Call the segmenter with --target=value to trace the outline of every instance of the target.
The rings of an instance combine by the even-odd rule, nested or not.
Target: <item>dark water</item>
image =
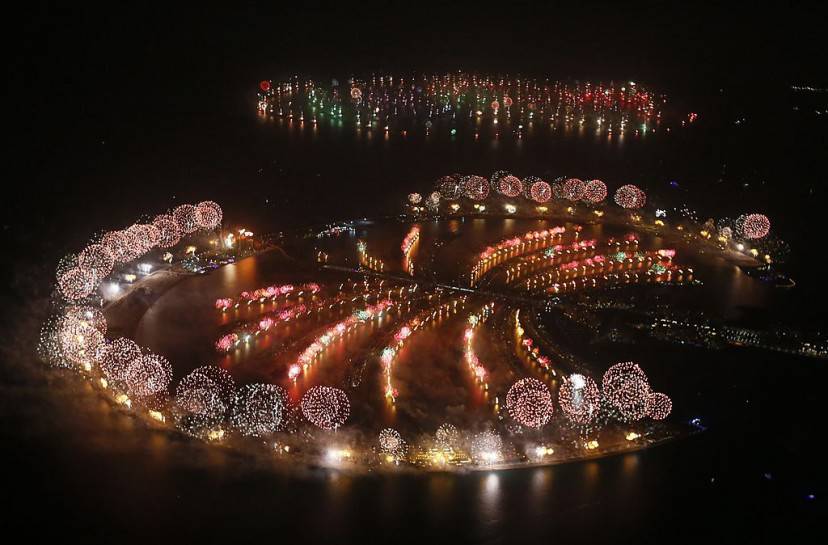
[[[711,97],[698,126],[688,131],[617,142],[559,135],[524,143],[408,139],[370,140],[281,129],[253,115],[252,93],[240,87],[230,93],[234,100],[188,113],[162,111],[91,118],[61,143],[41,170],[42,178],[67,180],[30,213],[27,224],[11,227],[13,239],[22,248],[11,286],[28,295],[28,307],[14,318],[20,333],[10,340],[0,413],[7,476],[5,521],[34,535],[67,533],[80,539],[137,540],[144,538],[218,541],[301,540],[336,543],[438,539],[499,543],[538,542],[651,542],[700,538],[722,542],[728,535],[775,542],[777,536],[807,535],[825,515],[826,475],[823,450],[825,365],[821,362],[753,351],[712,353],[662,346],[648,357],[662,362],[665,377],[686,383],[676,418],[700,417],[709,428],[705,433],[637,454],[551,468],[462,475],[381,476],[353,477],[332,472],[284,476],[240,456],[145,430],[72,381],[42,373],[30,357],[39,306],[30,302],[45,294],[51,263],[100,227],[118,226],[177,203],[211,198],[223,203],[227,219],[258,231],[280,230],[301,223],[391,212],[410,189],[425,189],[438,175],[458,171],[486,174],[503,167],[519,174],[597,176],[613,186],[636,181],[649,190],[654,201],[694,203],[711,215],[763,209],[795,250],[790,271],[800,286],[776,304],[797,327],[823,327],[825,299],[810,250],[819,246],[824,188],[817,184],[824,137],[820,126],[790,114],[790,97],[783,93],[772,103],[749,107],[727,95]],[[732,119],[746,110],[751,122],[747,129],[733,127]],[[669,181],[679,180],[680,190],[670,190]]]

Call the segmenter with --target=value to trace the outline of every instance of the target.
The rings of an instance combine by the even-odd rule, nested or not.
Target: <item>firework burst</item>
[[[487,197],[489,193],[489,185],[487,180],[481,176],[473,175],[462,177],[462,186],[463,194],[468,198],[472,200],[481,201]]]
[[[586,190],[586,183],[577,178],[568,178],[563,183],[562,190],[564,198],[571,201],[579,201],[584,197]]]
[[[232,406],[232,411],[230,420],[233,426],[246,436],[259,437],[273,433],[277,431],[282,421],[283,412],[287,403],[287,394],[283,388],[272,384],[248,384],[240,388],[236,393]]]
[[[622,186],[617,189],[614,198],[615,202],[620,206],[627,209],[638,209],[643,207],[646,202],[646,193],[635,185],[627,184]]]
[[[301,410],[306,419],[315,426],[325,430],[334,430],[342,426],[350,415],[350,404],[347,394],[341,389],[325,386],[316,386],[309,389],[303,396],[301,400]]]
[[[755,213],[739,217],[737,221],[738,233],[746,239],[759,239],[767,236],[770,231],[770,220],[764,215]]]
[[[179,426],[186,432],[196,436],[203,436],[212,428],[221,424],[228,412],[235,394],[235,387],[232,379],[226,371],[217,367],[207,365],[197,368],[183,378],[179,383],[176,389],[175,398],[176,415]]]
[[[539,428],[548,423],[553,413],[553,404],[551,395],[547,386],[539,380],[532,378],[524,378],[514,383],[509,390],[506,397],[506,406],[511,416],[522,425],[532,428]]]
[[[587,425],[597,416],[600,406],[600,393],[597,385],[591,377],[579,374],[572,374],[564,380],[559,389],[558,396],[560,406],[562,411],[571,422],[577,425]]]
[[[583,200],[590,203],[596,204],[605,200],[607,196],[608,192],[606,184],[600,180],[595,179],[587,182],[586,183],[583,195]]]
[[[646,374],[638,365],[632,362],[617,363],[609,368],[602,378],[602,393],[609,405],[619,412],[621,419],[628,422],[642,419],[647,415],[646,404],[652,392]]]
[[[486,431],[475,435],[472,441],[471,452],[473,460],[480,465],[488,465],[496,463],[503,459],[503,444],[500,435],[493,431]]]
[[[158,246],[162,248],[169,248],[174,246],[179,243],[182,235],[178,224],[172,216],[168,214],[163,214],[156,217],[153,221],[153,225],[159,232]]]
[[[386,428],[379,433],[378,442],[380,452],[397,458],[401,458],[406,454],[408,446],[404,439],[401,436],[398,431],[391,428]]]

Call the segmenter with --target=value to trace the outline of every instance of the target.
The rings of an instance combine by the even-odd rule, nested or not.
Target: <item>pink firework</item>
[[[585,425],[589,423],[597,416],[600,405],[600,393],[597,385],[591,377],[579,374],[572,374],[564,380],[559,389],[558,396],[560,407],[570,421],[578,425]]]
[[[480,176],[474,175],[466,176],[462,179],[462,185],[463,193],[470,199],[479,201],[485,199],[489,193],[489,185],[486,179]]]
[[[436,211],[439,206],[441,195],[439,191],[434,191],[430,193],[426,201],[426,205],[430,210]]]
[[[101,244],[91,244],[78,254],[78,266],[83,269],[90,270],[95,274],[97,278],[102,279],[109,275],[112,271],[115,260],[110,249]]]
[[[160,355],[150,354],[132,360],[126,372],[124,388],[130,396],[140,399],[157,395],[166,392],[172,378],[172,369],[168,360]]]
[[[551,186],[553,197],[556,199],[564,199],[565,197],[563,186],[563,182],[561,178],[559,178],[552,182]]]
[[[58,279],[58,284],[59,290],[63,297],[69,300],[77,300],[82,299],[90,295],[95,289],[97,282],[97,277],[93,271],[76,267],[62,274]]]
[[[130,252],[131,260],[136,259],[142,256],[156,245],[157,245],[159,237],[158,230],[153,227],[143,224],[134,224],[125,230],[126,235],[130,238]]]
[[[273,318],[269,317],[265,317],[259,321],[258,327],[259,331],[266,331],[273,327],[274,323]]]
[[[660,392],[658,393],[654,393],[648,397],[646,404],[646,415],[654,420],[663,420],[668,417],[672,410],[672,402],[669,396]]]
[[[123,263],[131,260],[130,253],[130,242],[124,231],[113,231],[105,234],[101,240],[101,244],[109,249],[115,261]]]
[[[107,323],[103,312],[98,308],[90,306],[72,306],[65,309],[64,316],[68,319],[72,319],[77,320],[96,329],[102,334],[106,334],[107,330]]]
[[[154,225],[150,224],[141,224],[141,228],[144,233],[144,236],[147,242],[148,249],[154,248],[158,246],[160,239],[160,232]]]
[[[740,223],[742,235],[747,239],[759,239],[765,237],[770,232],[770,222],[766,215],[755,213],[745,216]]]
[[[222,352],[226,352],[230,350],[238,343],[239,339],[238,335],[235,333],[230,333],[223,336],[217,341],[215,346],[217,350]]]
[[[342,426],[350,415],[350,403],[346,393],[340,389],[326,386],[315,386],[308,390],[303,396],[300,404],[303,415],[312,424],[324,430],[333,430]]]
[[[195,206],[188,204],[178,206],[174,209],[172,215],[181,230],[182,234],[191,234],[199,228],[198,213]]]
[[[215,308],[221,310],[225,310],[229,308],[235,304],[234,300],[230,298],[220,298],[215,301]]]
[[[583,196],[583,200],[590,203],[601,203],[607,196],[608,192],[606,184],[600,180],[596,179],[586,182],[585,188]]]
[[[578,201],[582,199],[586,190],[586,183],[577,178],[569,178],[564,181],[562,187],[564,198],[571,201]]]
[[[207,230],[217,229],[221,224],[223,217],[223,212],[220,206],[213,201],[202,201],[196,205],[196,218],[199,228]]]
[[[615,202],[620,206],[627,209],[638,209],[643,207],[646,202],[646,196],[645,192],[636,186],[631,184],[620,186],[616,192],[614,198]]]
[[[78,365],[90,365],[97,363],[105,351],[106,341],[102,333],[88,322],[73,316],[64,316],[57,333],[60,348],[64,358],[69,362]]]
[[[159,232],[158,246],[162,248],[169,248],[175,246],[181,240],[181,231],[178,225],[172,216],[167,214],[163,214],[156,217],[153,221],[153,225]]]
[[[506,406],[511,416],[522,425],[533,428],[540,428],[549,422],[553,412],[553,405],[551,393],[545,383],[533,378],[524,378],[514,383],[509,390],[506,397]]]
[[[220,424],[228,411],[234,395],[235,387],[231,376],[223,369],[208,365],[196,369],[182,379],[176,388],[175,405],[178,423],[187,432],[193,435],[202,436],[213,426]]]
[[[121,231],[125,244],[125,252],[122,261],[124,262],[128,262],[138,258],[143,252],[143,246],[141,242],[140,235],[134,225],[122,231]]]
[[[632,362],[617,363],[609,368],[602,378],[602,394],[609,404],[619,412],[622,420],[627,421],[641,420],[646,414],[646,404],[652,392],[646,374],[638,365]]]
[[[117,387],[124,388],[128,385],[130,368],[133,361],[142,357],[141,349],[135,342],[130,339],[120,337],[110,342],[101,362],[101,370],[108,381]]]
[[[379,448],[380,452],[394,456],[400,456],[404,455],[407,449],[407,445],[405,441],[397,431],[391,428],[386,428],[379,433],[378,440]]]

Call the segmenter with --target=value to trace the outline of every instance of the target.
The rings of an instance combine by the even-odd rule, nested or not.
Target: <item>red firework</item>
[[[583,198],[586,188],[586,183],[577,178],[570,178],[565,180],[562,187],[564,198],[571,201],[578,201]]]
[[[608,192],[606,184],[598,179],[587,181],[583,196],[584,201],[595,204],[603,201],[607,196]]]
[[[538,179],[537,181],[532,182],[529,188],[529,194],[531,199],[539,203],[546,203],[552,196],[552,188],[547,182]]]
[[[516,197],[522,192],[523,188],[520,179],[512,175],[507,175],[499,179],[497,186],[498,191],[502,194],[509,197]]]
[[[489,193],[489,185],[487,179],[480,176],[474,175],[466,176],[462,179],[462,188],[465,195],[470,199],[479,201],[485,199]]]
[[[615,202],[620,206],[627,209],[638,209],[643,207],[646,202],[646,196],[645,192],[636,186],[631,184],[620,186],[616,192],[614,198]]]

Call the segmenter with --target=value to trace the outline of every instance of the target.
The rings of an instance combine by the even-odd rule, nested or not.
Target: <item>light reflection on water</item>
[[[480,491],[480,512],[489,522],[498,520],[501,515],[501,507],[500,503],[501,495],[501,486],[500,477],[497,472],[491,472],[480,479],[481,490]]]

